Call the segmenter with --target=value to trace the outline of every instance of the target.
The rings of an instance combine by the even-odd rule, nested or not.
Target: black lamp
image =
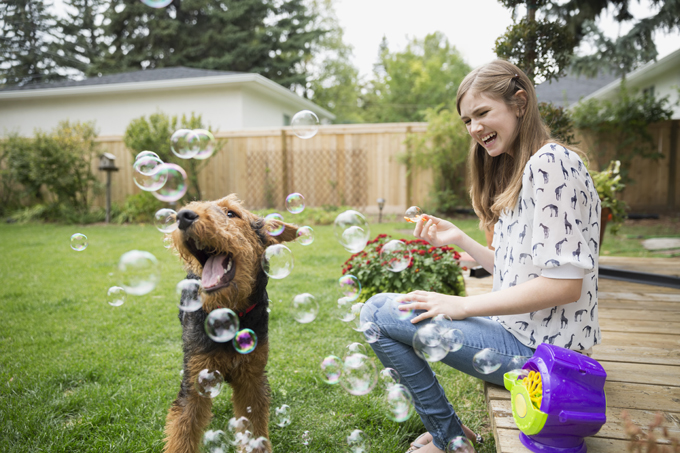
[[[378,197],[377,202],[379,209],[379,223],[381,223],[382,215],[382,211],[384,207],[385,203],[385,199],[383,198],[379,198]]]
[[[106,223],[110,223],[111,197],[111,172],[115,172],[119,171],[119,168],[115,166],[115,162],[116,156],[110,153],[103,153],[100,157],[99,170],[107,172],[106,197]]]

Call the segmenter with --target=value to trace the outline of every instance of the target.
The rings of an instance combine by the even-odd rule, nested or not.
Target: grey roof
[[[199,69],[183,67],[173,67],[171,68],[164,68],[141,70],[129,72],[93,77],[78,81],[69,80],[54,82],[35,84],[29,84],[22,86],[10,86],[0,89],[0,91],[8,91],[55,88],[124,83],[129,83],[153,81],[176,79],[205,77],[238,74],[242,74],[238,72],[223,71]]]
[[[582,75],[578,76],[568,73],[567,75],[555,81],[545,82],[536,86],[536,93],[539,102],[552,102],[555,106],[567,107],[575,102],[617,79],[616,75],[606,74],[600,74],[595,78],[588,78]]]

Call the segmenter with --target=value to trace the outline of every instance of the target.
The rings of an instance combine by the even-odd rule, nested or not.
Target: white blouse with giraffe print
[[[524,344],[534,349],[541,343],[548,343],[575,350],[587,350],[601,342],[597,305],[599,236],[600,228],[600,201],[590,176],[579,156],[560,145],[547,144],[531,157],[524,170],[521,190],[515,208],[503,213],[494,227],[493,245],[495,250],[493,291],[509,288],[542,275],[549,278],[583,278],[582,292],[578,301],[526,314],[499,316],[492,317]]]

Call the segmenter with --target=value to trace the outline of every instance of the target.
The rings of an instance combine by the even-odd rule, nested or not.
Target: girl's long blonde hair
[[[464,79],[458,89],[456,103],[459,115],[461,101],[464,95],[471,91],[505,102],[511,108],[518,107],[521,113],[518,123],[518,131],[515,141],[511,146],[512,152],[506,152],[496,157],[491,157],[483,147],[473,138],[468,159],[468,166],[471,183],[470,193],[473,207],[480,220],[480,227],[486,231],[497,222],[503,210],[514,208],[522,185],[523,170],[532,155],[551,140],[550,131],[541,119],[535,90],[531,81],[520,69],[513,64],[504,60],[497,60],[472,70]],[[526,99],[515,95],[520,89],[526,93]]]

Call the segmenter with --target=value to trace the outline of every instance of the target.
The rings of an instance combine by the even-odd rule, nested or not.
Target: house
[[[597,77],[589,78],[583,75],[579,75],[569,72],[565,76],[558,79],[544,82],[536,86],[536,94],[539,102],[547,102],[559,107],[567,107],[576,102],[583,97],[590,94],[615,80],[616,76],[606,73],[600,73]]]
[[[0,89],[0,137],[14,131],[22,135],[31,135],[35,129],[51,130],[61,121],[95,121],[100,136],[122,136],[132,119],[160,112],[170,115],[201,114],[204,123],[214,130],[227,131],[255,128],[270,128],[288,125],[294,114],[301,110],[310,110],[316,113],[322,123],[329,123],[335,118],[333,114],[278,84],[258,74],[218,71],[179,67],[129,72],[90,78],[80,81],[68,81],[12,87]]]
[[[668,96],[673,112],[672,120],[680,119],[680,90],[680,48],[657,61],[650,62],[626,75],[625,80],[626,85],[630,90],[645,92],[653,95],[657,98]],[[617,78],[601,88],[584,97],[583,100],[595,99],[606,100],[614,100],[618,94],[622,78]]]

